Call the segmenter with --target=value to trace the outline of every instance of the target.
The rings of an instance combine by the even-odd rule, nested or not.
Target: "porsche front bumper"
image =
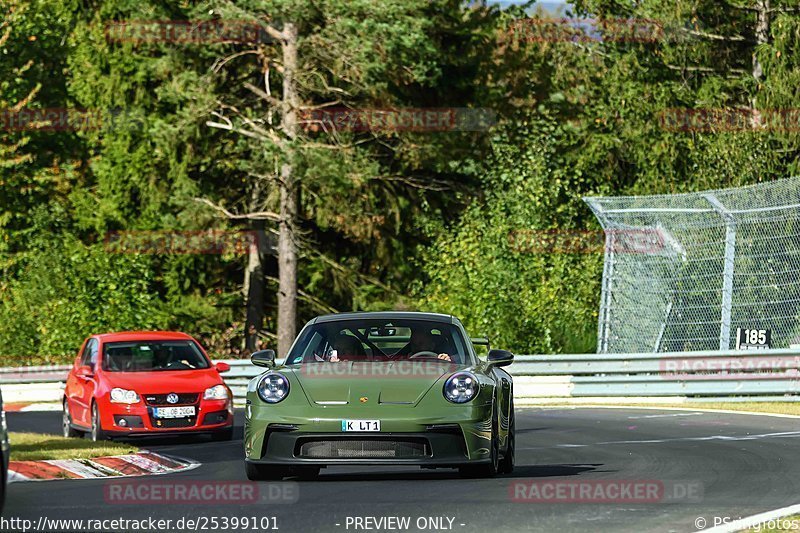
[[[427,410],[425,415],[410,407],[376,406],[371,408],[333,407],[321,409],[312,417],[294,416],[291,409],[283,410],[260,406],[252,407],[246,419],[244,440],[246,460],[251,463],[289,466],[312,465],[415,465],[435,467],[450,467],[489,462],[491,435],[491,404],[485,405],[445,406],[435,411]],[[381,432],[341,432],[341,420],[353,418],[381,420]]]
[[[469,459],[464,438],[459,428],[458,432],[400,433],[363,434],[321,433],[306,433],[282,430],[268,432],[261,456],[245,459],[252,463],[288,466],[317,465],[415,465],[435,467],[455,467],[470,463],[488,463],[488,454],[485,458]]]

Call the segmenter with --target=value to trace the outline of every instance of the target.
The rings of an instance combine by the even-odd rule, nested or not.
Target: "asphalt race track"
[[[708,528],[725,516],[733,519],[800,502],[800,419],[730,414],[642,409],[518,409],[517,413],[517,468],[512,475],[488,479],[460,479],[454,471],[389,467],[327,468],[316,481],[291,480],[283,482],[299,489],[298,504],[164,504],[138,505],[106,503],[109,480],[75,480],[17,483],[10,485],[4,518],[17,517],[38,521],[39,517],[97,519],[193,518],[274,517],[280,531],[354,531],[379,530],[373,522],[356,529],[353,517],[411,517],[409,531],[418,531],[416,521],[422,517],[450,517],[454,531],[475,532],[529,531],[696,531],[695,520],[702,516]],[[588,501],[512,502],[510,486],[517,481],[532,482],[584,483],[606,487],[613,482],[659,482],[669,487],[693,486],[694,494],[671,502],[651,501],[597,503]],[[199,461],[203,465],[190,471],[148,480],[198,482],[245,481],[241,445],[241,412],[234,442],[216,443],[201,439],[141,441],[142,447]],[[8,413],[9,430],[59,433],[60,413]]]

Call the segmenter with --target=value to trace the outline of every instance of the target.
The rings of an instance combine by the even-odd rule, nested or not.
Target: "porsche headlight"
[[[257,393],[262,400],[268,403],[277,403],[283,400],[289,394],[289,382],[287,378],[281,374],[271,372],[264,375],[260,380],[257,387]]]
[[[134,404],[139,402],[139,398],[138,394],[134,391],[120,388],[113,388],[110,393],[110,399],[112,403]]]
[[[228,399],[228,393],[227,389],[224,385],[220,384],[209,388],[205,390],[203,397],[204,400],[224,400]]]
[[[459,404],[468,402],[476,396],[479,389],[479,383],[476,377],[472,373],[466,372],[459,372],[451,376],[445,383],[443,390],[444,397],[450,402]]]

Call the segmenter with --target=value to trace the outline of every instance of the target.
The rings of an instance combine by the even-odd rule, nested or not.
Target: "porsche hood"
[[[336,405],[366,403],[416,405],[442,377],[464,367],[439,361],[405,361],[391,362],[361,362],[315,363],[286,367],[278,371],[285,374],[291,374],[298,383],[312,405]]]

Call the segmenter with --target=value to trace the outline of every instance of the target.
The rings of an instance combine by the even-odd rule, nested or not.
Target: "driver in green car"
[[[408,344],[397,352],[396,356],[404,356],[409,357],[420,352],[429,352],[436,353],[441,349],[437,344],[437,338],[429,330],[421,329],[414,329],[411,334],[410,339]],[[451,355],[444,353],[438,353],[437,358],[447,361],[452,361]]]

